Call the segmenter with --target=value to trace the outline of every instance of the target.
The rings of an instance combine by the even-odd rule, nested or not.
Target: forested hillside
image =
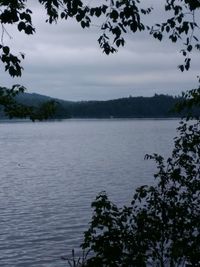
[[[131,97],[117,99],[113,100],[99,101],[80,101],[78,102],[66,101],[58,99],[54,99],[56,102],[56,112],[54,118],[62,119],[63,118],[159,118],[176,117],[180,117],[181,115],[174,112],[173,109],[177,102],[182,99],[179,97],[175,97],[167,95],[155,95],[152,97]],[[30,94],[24,93],[16,96],[16,101],[24,105],[33,106],[39,106],[46,101],[52,100],[50,97],[37,94]],[[5,117],[1,109],[0,118],[5,118]],[[200,112],[196,110],[195,113],[200,113]]]
[[[171,117],[178,116],[172,110],[174,106],[177,102],[179,98],[173,98],[172,96],[160,95],[156,95],[153,97],[131,97],[112,100],[104,101],[90,101],[74,103],[70,106],[69,111],[72,117],[89,118],[111,118],[109,117],[118,118],[134,118]]]

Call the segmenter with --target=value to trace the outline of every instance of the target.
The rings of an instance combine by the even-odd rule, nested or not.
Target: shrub
[[[157,173],[154,175],[156,180],[155,186],[149,186],[145,185],[137,188],[130,206],[121,208],[118,207],[109,200],[105,192],[100,193],[92,204],[94,210],[89,229],[85,232],[83,245],[81,245],[84,250],[90,251],[90,255],[83,265],[87,267],[96,266],[123,267],[136,266],[134,267],[157,266],[163,267],[168,266],[172,267],[188,265],[195,267],[200,266],[200,120],[194,121],[181,121],[179,128],[178,126],[179,137],[175,138],[173,151],[171,157],[166,161],[160,156],[156,154],[152,155],[147,155],[146,158],[155,160],[157,164]]]

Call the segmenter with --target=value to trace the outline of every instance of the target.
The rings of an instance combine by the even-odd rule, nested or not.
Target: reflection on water
[[[153,182],[152,174],[155,168],[154,162],[144,161],[144,154],[155,152],[168,155],[176,132],[175,128],[179,125],[177,120],[68,120],[59,122],[33,123],[0,123],[0,164],[1,168],[0,179],[1,184],[0,191],[0,266],[9,267],[38,266],[67,266],[59,259],[63,255],[70,254],[71,249],[78,246],[81,241],[82,233],[87,227],[91,213],[90,204],[98,192],[106,190],[113,201],[119,204],[125,204],[130,202],[133,190],[136,186]]]

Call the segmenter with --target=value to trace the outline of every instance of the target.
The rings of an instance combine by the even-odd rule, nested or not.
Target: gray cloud
[[[198,73],[199,65],[198,56],[194,56],[192,68],[189,72],[183,74],[177,69],[177,65],[182,63],[183,59],[179,52],[181,47],[177,45],[173,45],[167,40],[160,43],[144,33],[134,35],[128,34],[125,48],[123,48],[116,54],[108,56],[104,55],[98,46],[97,40],[99,35],[99,28],[95,26],[88,30],[83,30],[74,21],[61,22],[56,25],[49,25],[45,23],[45,15],[40,6],[34,5],[34,24],[36,27],[36,34],[33,36],[25,36],[18,32],[12,27],[7,28],[14,39],[10,40],[6,36],[4,41],[15,47],[15,51],[23,51],[26,55],[23,77],[19,79],[12,79],[6,73],[0,72],[1,85],[10,86],[15,83],[20,83],[25,85],[30,92],[35,92],[52,96],[71,100],[100,99],[108,99],[132,95],[152,95],[156,93],[178,94],[183,90],[195,87],[197,83],[195,79]],[[149,18],[150,22],[154,18]],[[157,15],[160,7],[158,6]]]

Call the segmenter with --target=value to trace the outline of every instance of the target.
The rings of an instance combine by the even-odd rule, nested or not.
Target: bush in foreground
[[[144,185],[136,189],[131,205],[120,208],[110,201],[105,192],[100,193],[92,204],[93,214],[88,230],[84,233],[84,241],[81,246],[83,250],[89,252],[88,256],[79,266],[74,260],[71,266],[100,267],[106,266],[113,267],[136,267],[157,266],[161,267],[168,266],[172,267],[179,266],[189,266],[196,267],[200,266],[200,120],[194,120],[192,121],[181,121],[178,130],[179,136],[175,138],[173,151],[171,157],[166,161],[160,156],[156,154],[152,155],[147,155],[146,158],[155,160],[157,164],[157,172],[155,175],[156,182],[154,186],[150,186]]]

